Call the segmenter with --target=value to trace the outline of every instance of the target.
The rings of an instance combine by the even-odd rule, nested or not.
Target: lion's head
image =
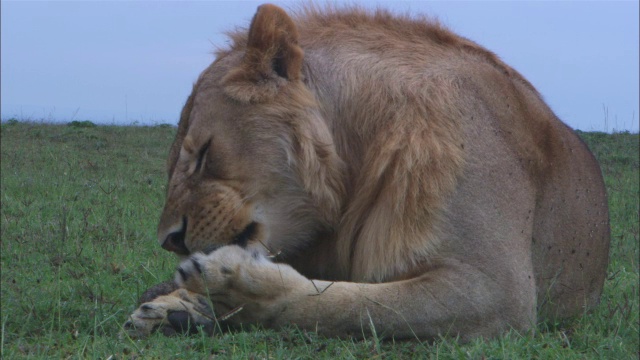
[[[260,42],[239,38],[231,50],[218,52],[216,61],[201,74],[182,112],[177,135],[169,154],[167,199],[158,230],[159,241],[165,249],[184,255],[229,243],[247,244],[273,252],[283,250],[282,242],[287,242],[287,251],[296,243],[301,245],[315,233],[331,227],[338,220],[343,194],[343,166],[335,151],[328,128],[313,118],[319,116],[316,101],[304,84],[301,72],[303,51],[296,44],[297,33],[291,23],[291,30],[285,33],[260,29],[262,16],[278,16],[279,8],[264,5],[254,19],[250,34],[259,30]]]

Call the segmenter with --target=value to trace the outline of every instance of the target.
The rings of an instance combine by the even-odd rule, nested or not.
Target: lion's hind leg
[[[169,294],[158,297],[152,301],[144,303],[136,309],[124,326],[127,335],[133,338],[140,338],[148,336],[153,332],[160,331],[165,335],[170,336],[180,333],[189,334],[197,333],[199,328],[210,335],[213,331],[216,321],[211,305],[205,296],[183,289],[179,289]]]

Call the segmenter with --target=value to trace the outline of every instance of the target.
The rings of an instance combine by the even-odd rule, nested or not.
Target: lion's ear
[[[303,51],[298,45],[298,31],[292,20],[283,9],[271,4],[266,4],[259,7],[250,27],[246,52],[243,61],[250,67],[264,75],[272,71],[278,75],[289,80],[295,80],[299,78],[301,71],[303,56]]]
[[[236,97],[252,101],[258,101],[262,98],[272,95],[277,91],[277,85],[283,81],[292,81],[300,79],[304,53],[298,44],[298,31],[292,20],[283,9],[271,4],[266,4],[259,7],[252,21],[249,32],[246,51],[239,66],[231,70],[222,81]],[[254,86],[267,85],[265,88],[248,90],[245,86],[249,83]],[[265,84],[265,80],[271,80],[271,84]]]

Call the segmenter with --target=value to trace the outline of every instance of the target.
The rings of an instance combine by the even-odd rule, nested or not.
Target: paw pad
[[[167,318],[170,324],[172,329],[179,333],[186,334],[195,334],[199,331],[195,321],[191,317],[187,311],[173,311],[168,313]]]

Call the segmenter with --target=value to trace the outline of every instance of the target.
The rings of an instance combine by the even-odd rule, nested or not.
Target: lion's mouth
[[[232,242],[227,245],[237,245],[244,248],[250,240],[254,238],[258,228],[259,224],[255,222],[252,222],[240,233],[233,238]],[[226,244],[210,244],[201,251],[206,254],[209,254],[224,246]]]
[[[183,218],[182,227],[178,230],[170,233],[166,238],[162,245],[165,250],[173,252],[179,255],[187,256],[191,254],[185,243],[187,224],[187,219]],[[233,238],[230,244],[237,245],[241,247],[246,247],[249,241],[255,238],[255,237],[258,232],[260,224],[256,222],[251,222],[238,234]],[[224,245],[214,244],[203,249],[203,253],[209,253]]]
[[[247,225],[243,231],[234,237],[232,244],[245,248],[249,240],[253,238],[257,232],[259,225],[257,222],[252,222],[248,225]]]
[[[187,225],[187,218],[183,218],[182,227],[178,230],[173,232],[168,235],[162,245],[164,249],[175,253],[179,255],[189,255],[190,253],[186,246],[185,241]]]

